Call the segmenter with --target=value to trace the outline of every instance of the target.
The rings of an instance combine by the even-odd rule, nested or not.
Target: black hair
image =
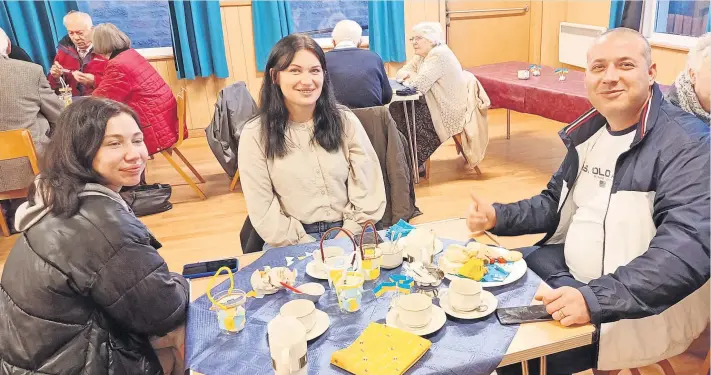
[[[289,113],[284,100],[284,96],[276,80],[278,73],[287,69],[298,51],[307,50],[316,55],[322,67],[324,76],[321,95],[316,102],[313,120],[314,124],[314,132],[312,140],[330,153],[342,148],[344,135],[344,126],[341,111],[331,87],[331,82],[327,71],[325,54],[316,41],[304,34],[292,34],[281,39],[273,48],[266,64],[264,77],[260,95],[259,115],[261,120],[261,134],[265,147],[267,159],[281,158],[289,152],[285,135],[289,119]]]
[[[133,117],[138,125],[139,120],[134,111],[126,105],[107,99],[88,97],[67,107],[61,114],[57,123],[54,127],[50,141],[40,159],[40,175],[36,184],[31,185],[29,193],[30,204],[34,205],[34,198],[36,190],[40,193],[45,205],[56,215],[67,217],[74,215],[79,209],[79,194],[87,183],[105,184],[105,180],[93,169],[93,161],[102,144],[107,126],[109,120],[121,114],[127,114]]]

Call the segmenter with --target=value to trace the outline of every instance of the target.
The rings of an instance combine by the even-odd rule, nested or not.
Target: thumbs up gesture
[[[493,205],[489,202],[477,196],[477,195],[473,193],[471,194],[472,202],[470,206],[467,217],[467,225],[470,231],[474,233],[478,232],[487,231],[493,228],[496,223],[496,214]]]

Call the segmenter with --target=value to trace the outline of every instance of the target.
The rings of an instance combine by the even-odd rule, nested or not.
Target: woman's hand
[[[411,75],[409,71],[399,71],[396,76],[396,81],[401,83],[402,82],[408,79]]]

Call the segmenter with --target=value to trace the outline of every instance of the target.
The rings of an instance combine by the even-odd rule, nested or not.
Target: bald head
[[[588,50],[585,83],[589,99],[595,108],[607,119],[610,126],[615,131],[625,129],[639,121],[640,113],[650,94],[650,88],[654,83],[656,75],[656,66],[651,60],[651,49],[646,39],[638,32],[630,29],[618,28],[609,31],[598,37]]]
[[[644,59],[650,67],[652,63],[651,52],[651,47],[647,39],[642,34],[635,30],[622,27],[610,29],[603,33],[597,37],[588,51],[587,57],[590,62],[590,51],[597,45],[604,44],[609,41],[616,40],[621,40],[638,45],[642,52]]]

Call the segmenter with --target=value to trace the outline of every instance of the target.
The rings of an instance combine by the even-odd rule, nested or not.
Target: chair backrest
[[[18,129],[20,130],[0,131],[0,143],[4,147],[0,147],[0,160],[6,160],[26,157],[29,159],[33,172],[35,175],[39,174],[38,162],[35,147],[30,132],[25,129]]]
[[[175,147],[180,146],[184,139],[184,130],[186,125],[187,113],[187,90],[183,87],[176,95],[178,118],[178,140],[174,146]]]

